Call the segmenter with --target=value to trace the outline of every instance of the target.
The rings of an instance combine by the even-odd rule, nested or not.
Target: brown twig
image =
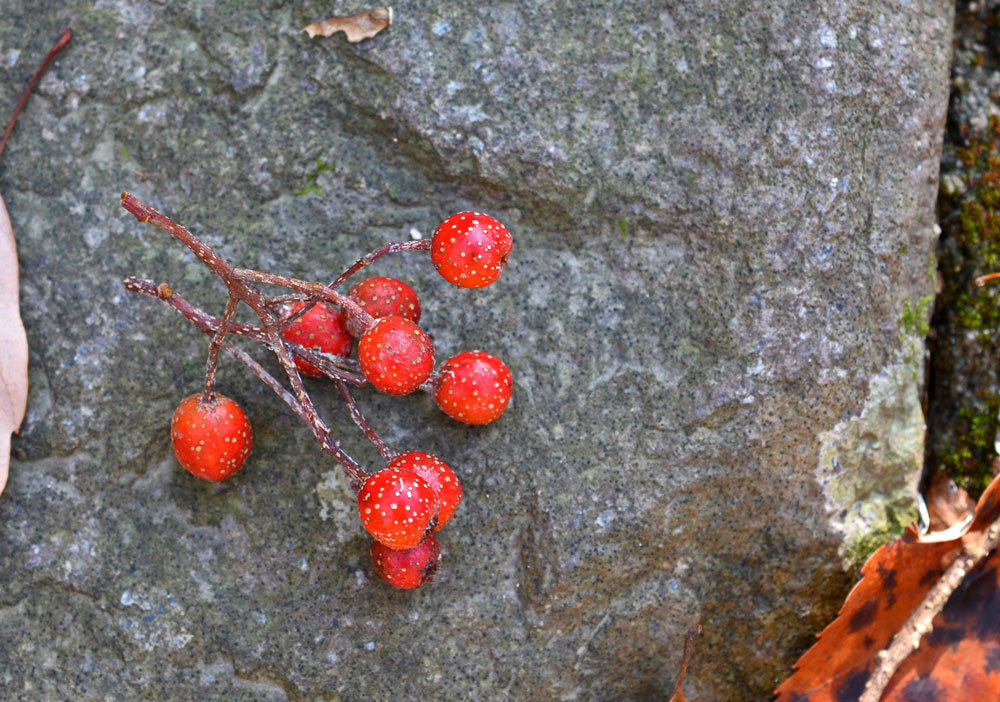
[[[689,629],[685,637],[683,656],[678,674],[675,680],[675,684],[671,695],[668,702],[685,702],[686,698],[683,693],[682,686],[693,652],[694,639],[702,630],[702,626],[699,624]]]
[[[34,89],[51,62],[61,50],[67,46],[72,38],[72,31],[67,28],[50,50],[29,82],[11,116],[0,143],[0,155],[1,155],[12,132],[16,122]]]
[[[921,638],[933,629],[933,620],[944,608],[952,594],[968,574],[975,569],[1000,542],[1000,517],[984,531],[970,532],[962,537],[964,549],[931,589],[893,638],[889,646],[878,653],[874,669],[858,702],[878,702],[899,666],[919,645]]]
[[[980,287],[983,287],[986,283],[998,278],[1000,278],[1000,272],[996,272],[998,273],[993,273],[982,276],[975,279],[975,284]]]

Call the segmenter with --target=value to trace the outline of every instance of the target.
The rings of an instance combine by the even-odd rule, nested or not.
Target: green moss
[[[991,481],[993,461],[997,458],[995,439],[1000,422],[997,415],[1000,410],[1000,397],[994,395],[981,404],[971,400],[969,405],[959,408],[954,434],[956,438],[949,450],[942,455],[941,463],[944,470],[959,486],[978,494]]]
[[[944,382],[960,383],[958,387],[944,391],[950,397],[947,417],[953,417],[946,426],[936,428],[937,434],[945,439],[935,449],[932,458],[955,482],[975,495],[988,483],[996,453],[994,446],[1000,398],[992,384],[995,375],[991,368],[997,352],[997,333],[1000,328],[1000,284],[993,282],[981,287],[975,284],[976,278],[1000,270],[1000,120],[992,118],[986,135],[967,135],[967,147],[956,150],[956,155],[964,166],[965,192],[959,196],[942,198],[941,219],[948,245],[939,249],[942,288],[938,305],[942,311],[937,350],[940,355],[960,353],[961,361],[938,360],[936,367]],[[982,378],[978,384],[968,385],[969,378]]]
[[[311,171],[307,173],[305,186],[294,193],[297,195],[305,195],[311,192],[316,193],[320,198],[325,196],[318,182],[319,176],[333,168],[332,164],[325,163],[321,157],[316,158],[316,167]]]
[[[846,571],[857,574],[872,555],[882,546],[891,542],[903,534],[905,527],[896,521],[890,527],[873,531],[852,542],[843,556],[842,560]]]
[[[622,217],[617,221],[618,227],[620,231],[623,238],[627,238],[627,230],[629,222],[628,218]]]
[[[920,297],[914,306],[909,298],[905,302],[905,308],[902,316],[900,320],[900,326],[908,333],[915,334],[921,337],[926,337],[930,330],[930,307],[933,300],[933,295],[925,295]]]

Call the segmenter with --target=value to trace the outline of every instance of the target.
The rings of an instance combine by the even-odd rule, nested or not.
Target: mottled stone
[[[0,683],[23,698],[382,699],[623,699],[664,697],[672,686],[686,629],[704,624],[687,687],[693,699],[763,699],[836,608],[850,582],[837,551],[884,520],[864,505],[905,509],[921,439],[913,401],[922,363],[919,342],[900,326],[906,308],[933,291],[929,270],[952,11],[946,0],[662,3],[416,2],[398,8],[391,29],[359,45],[299,33],[308,22],[361,8],[336,2],[10,0],[0,18],[0,86],[10,105],[50,41],[69,23],[78,36],[41,85],[1,163],[0,184],[19,238],[24,316],[32,349],[30,406],[0,510],[5,537],[0,548]],[[463,478],[466,500],[441,536],[446,566],[433,588],[395,592],[374,579],[347,482],[299,421],[234,361],[222,362],[220,390],[242,402],[256,430],[254,454],[242,472],[218,486],[199,483],[176,465],[168,446],[168,420],[177,402],[199,386],[208,341],[164,305],[125,294],[120,279],[131,274],[168,281],[193,301],[219,312],[222,287],[182,247],[117,207],[123,188],[183,222],[236,264],[326,280],[363,252],[416,230],[427,236],[444,216],[461,209],[486,209],[508,224],[516,242],[501,281],[481,292],[452,288],[418,255],[379,262],[378,272],[402,277],[417,290],[440,358],[475,347],[504,357],[515,377],[508,414],[486,429],[455,425],[422,396],[391,398],[360,391],[360,403],[390,445],[442,455]],[[349,452],[371,467],[379,462],[329,386],[311,383],[317,402]],[[822,476],[832,456],[856,492],[830,491]],[[893,450],[863,451],[870,435]]]

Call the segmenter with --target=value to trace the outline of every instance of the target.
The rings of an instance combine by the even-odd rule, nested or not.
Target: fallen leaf
[[[968,495],[966,491],[955,484],[952,480],[942,473],[938,472],[932,478],[925,497],[929,518],[928,531],[933,532],[944,530],[962,522],[973,514],[975,503]]]
[[[392,24],[393,14],[392,8],[387,6],[379,6],[363,12],[344,17],[335,17],[309,25],[303,29],[311,38],[320,35],[327,37],[342,30],[346,35],[348,41],[354,43],[374,36]]]
[[[19,276],[16,243],[5,203],[0,196],[0,495],[5,487],[9,471],[11,433],[19,431],[26,409],[28,381],[28,348],[26,334],[20,315],[19,302]],[[0,140],[0,155],[4,149],[17,120],[34,88],[55,56],[67,46],[72,38],[72,30],[66,29],[50,50],[25,88]]]
[[[26,333],[19,313],[19,278],[16,245],[9,217],[2,197],[0,197],[0,494],[4,488],[8,477],[11,433],[19,430],[26,408],[28,380],[27,372],[28,352]]]
[[[979,501],[970,524],[921,537],[911,525],[899,539],[878,549],[862,568],[862,578],[850,592],[836,619],[822,631],[817,642],[796,662],[794,674],[777,689],[778,702],[840,702],[859,698],[872,672],[877,654],[886,647],[962,549],[962,537],[986,529],[1000,514],[1000,479],[993,481]],[[997,587],[997,557],[995,553],[968,574],[933,623],[932,633],[923,637],[919,649],[905,660],[890,682],[882,701],[923,699],[946,700],[1000,699],[1000,591]],[[920,698],[921,685],[939,692]],[[967,690],[993,690],[992,695],[966,694]]]

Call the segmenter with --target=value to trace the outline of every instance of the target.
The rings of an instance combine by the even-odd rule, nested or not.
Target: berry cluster
[[[130,277],[124,282],[127,290],[160,298],[211,337],[203,392],[186,397],[175,410],[171,427],[172,446],[179,463],[196,477],[219,482],[241,468],[252,449],[251,425],[238,403],[214,391],[218,353],[224,348],[250,369],[307,423],[323,448],[342,464],[356,492],[361,523],[374,539],[370,553],[376,573],[397,588],[416,588],[430,581],[439,564],[442,549],[435,535],[453,516],[462,497],[462,484],[451,467],[438,457],[421,451],[394,452],[376,433],[356,405],[349,388],[369,385],[386,394],[405,395],[419,389],[429,393],[448,416],[469,424],[486,425],[504,414],[512,393],[511,371],[499,358],[482,351],[466,351],[451,357],[436,370],[432,338],[420,327],[421,305],[412,287],[397,279],[378,276],[359,281],[345,295],[336,290],[350,277],[387,253],[430,250],[433,265],[447,281],[465,288],[481,288],[497,280],[508,260],[513,241],[505,226],[489,215],[467,211],[449,217],[436,229],[430,241],[388,243],[360,259],[329,285],[275,274],[232,266],[187,230],[125,192],[121,204],[140,221],[149,221],[184,243],[227,284],[229,296],[223,317],[215,317],[191,305],[168,285]],[[383,469],[370,474],[344,451],[320,417],[301,376],[328,377],[337,384],[353,418],[387,461]],[[263,342],[276,356],[288,378],[290,390],[227,338],[232,334]],[[240,302],[252,308],[260,324],[246,324],[233,319]],[[269,297],[260,291],[259,284],[285,287],[291,294]],[[357,339],[357,360],[349,357]]]

